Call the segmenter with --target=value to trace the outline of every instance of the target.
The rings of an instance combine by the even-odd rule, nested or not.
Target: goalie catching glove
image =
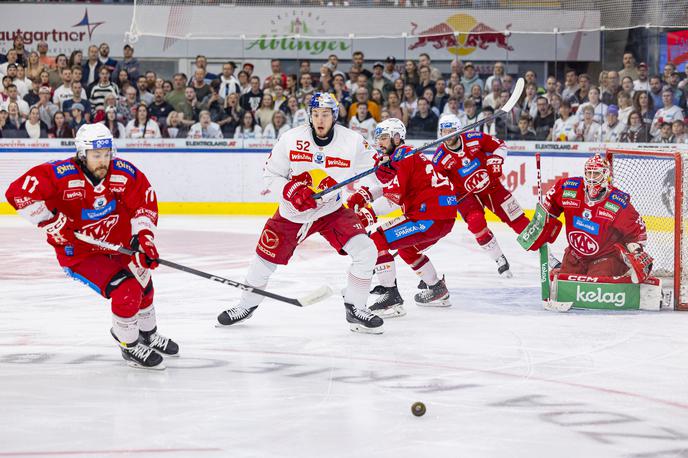
[[[618,249],[623,260],[630,269],[630,275],[633,283],[643,283],[649,276],[652,269],[652,265],[654,260],[648,253],[644,252],[642,246],[637,243],[632,242],[626,244],[618,243],[614,245]]]

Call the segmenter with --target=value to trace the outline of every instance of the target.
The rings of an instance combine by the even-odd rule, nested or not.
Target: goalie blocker
[[[558,273],[554,275],[552,285],[552,299],[557,302],[571,304],[571,308],[588,309],[631,310],[644,310],[659,311],[662,304],[662,283],[660,279],[653,277],[649,277],[642,283],[633,283],[630,276],[612,277],[579,275]]]

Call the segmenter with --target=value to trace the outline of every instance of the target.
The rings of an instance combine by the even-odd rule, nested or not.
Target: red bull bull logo
[[[510,51],[515,50],[508,42],[510,33],[495,30],[483,22],[479,22],[470,15],[462,14],[457,14],[450,17],[445,21],[418,32],[418,24],[411,22],[412,27],[411,34],[418,35],[416,41],[410,44],[408,49],[412,50],[429,45],[436,49],[446,48],[451,54],[462,56],[468,55],[479,49],[486,50],[491,45]],[[506,30],[510,30],[511,24],[507,24]]]

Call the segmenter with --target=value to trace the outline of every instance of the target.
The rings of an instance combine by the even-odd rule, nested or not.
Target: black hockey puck
[[[422,402],[414,402],[416,403],[412,404],[411,409],[413,415],[418,417],[423,416],[426,412],[426,407],[424,403]]]

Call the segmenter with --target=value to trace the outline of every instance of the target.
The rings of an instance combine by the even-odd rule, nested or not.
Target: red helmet
[[[608,186],[611,182],[611,169],[607,160],[603,158],[597,153],[586,161],[584,169],[584,180],[588,196],[594,199],[598,197]]]

